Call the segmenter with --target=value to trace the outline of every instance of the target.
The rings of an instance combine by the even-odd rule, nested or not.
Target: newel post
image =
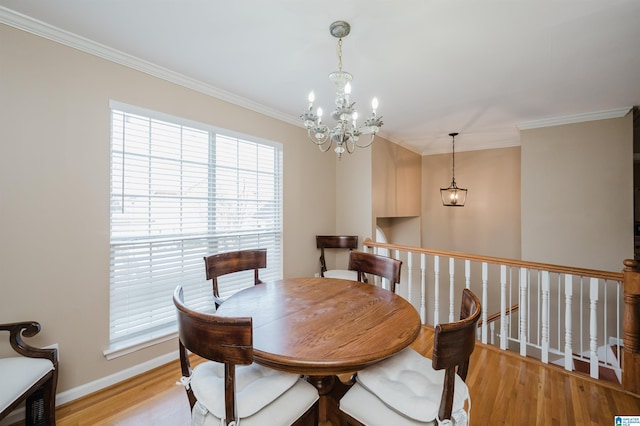
[[[640,272],[638,269],[638,261],[629,259],[623,261],[625,266],[623,283],[624,297],[623,332],[623,374],[622,383],[625,390],[638,394],[640,394]]]

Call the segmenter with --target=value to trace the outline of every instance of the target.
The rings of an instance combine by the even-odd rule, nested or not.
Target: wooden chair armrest
[[[49,349],[43,349],[34,347],[26,343],[22,337],[34,337],[40,330],[40,323],[33,321],[26,322],[21,322],[0,324],[0,330],[9,331],[10,335],[10,343],[13,349],[19,354],[26,357],[37,358],[43,358],[48,359],[56,366],[58,362],[57,349],[53,348]]]

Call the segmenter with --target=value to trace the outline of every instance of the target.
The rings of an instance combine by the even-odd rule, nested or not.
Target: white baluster
[[[455,322],[454,311],[454,295],[455,273],[455,262],[454,258],[449,258],[449,322]]]
[[[591,278],[590,281],[590,374],[592,378],[599,379],[597,347],[597,312],[598,290],[598,278]]]
[[[488,340],[487,336],[488,330],[487,319],[488,321],[488,308],[487,310],[488,302],[488,296],[487,292],[488,286],[488,264],[484,261],[482,264],[482,306],[486,307],[482,311],[482,343],[486,344]]]
[[[507,349],[507,339],[508,327],[506,311],[507,309],[507,269],[506,265],[501,265],[500,268],[501,295],[501,299],[500,340],[500,347],[503,351]]]
[[[420,311],[420,315],[422,323],[425,324],[426,322],[426,254],[422,253],[420,256],[421,262],[421,292]]]
[[[572,301],[573,275],[565,275],[565,359],[565,369],[568,371],[573,371],[573,361],[572,338]]]
[[[466,259],[468,260],[465,260],[465,287],[468,289],[470,289],[471,272],[470,271],[470,260]]]
[[[526,356],[527,350],[527,338],[528,340],[527,331],[527,289],[528,285],[527,280],[527,268],[521,268],[519,277],[520,293],[520,300],[519,304],[520,318],[519,324],[520,356]]]
[[[544,364],[548,363],[549,359],[549,303],[550,279],[548,271],[542,271],[542,315],[541,313],[542,349],[541,357]]]
[[[434,326],[439,324],[439,256],[434,256],[434,314]]]

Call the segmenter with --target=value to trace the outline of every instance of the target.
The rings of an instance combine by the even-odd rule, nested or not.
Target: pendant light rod
[[[452,133],[448,133],[450,134],[448,135],[452,137],[452,181],[455,185],[455,137],[460,133],[454,132]]]

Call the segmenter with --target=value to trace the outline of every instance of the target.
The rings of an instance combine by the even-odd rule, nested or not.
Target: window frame
[[[176,278],[173,288],[179,284],[185,286],[186,300],[203,310],[214,309],[211,285],[205,278],[204,262],[201,257],[227,251],[254,248],[266,248],[268,253],[267,270],[261,270],[261,278],[268,281],[282,278],[283,205],[282,200],[283,170],[283,151],[282,144],[147,109],[111,100],[109,110],[111,127],[110,144],[110,208],[109,231],[110,257],[109,344],[103,355],[110,359],[174,338],[177,334],[177,324],[172,300],[165,283],[160,303],[165,305],[161,326],[148,327],[143,331],[114,335],[114,320],[119,314],[114,314],[119,302],[127,298],[123,296],[114,296],[114,290],[119,284],[115,283],[123,274],[116,265],[120,265],[117,253],[123,254],[126,247],[132,248],[148,246],[149,253],[146,257],[150,265],[154,257],[153,248],[165,245],[169,250],[180,251],[175,245],[202,244],[193,240],[204,238],[208,241],[204,250],[199,246],[193,249],[189,259],[189,280],[185,281],[182,276]],[[116,171],[116,166],[125,163],[131,154],[127,154],[123,129],[122,150],[116,154],[114,128],[114,113],[123,114],[123,119],[128,114],[148,119],[151,130],[154,124],[165,123],[180,127],[180,159],[175,162],[182,165],[185,160],[182,153],[183,129],[194,129],[208,134],[207,183],[207,228],[204,234],[193,234],[182,232],[166,236],[150,235],[143,236],[115,237],[114,198],[121,196],[121,207],[124,214],[127,194],[124,188],[126,165]],[[216,214],[223,204],[217,186],[228,188],[235,182],[241,182],[241,175],[243,184],[255,195],[255,199],[242,198],[236,188],[237,205],[233,211],[233,197],[224,205],[231,214],[224,213]],[[253,284],[252,275],[240,273],[227,277],[221,277],[221,287],[229,289],[220,296],[228,296],[238,290]],[[242,231],[249,216],[241,213],[250,210],[252,205],[255,218],[251,220],[256,229]],[[233,158],[233,148],[227,149],[231,153],[217,164],[216,155],[225,155],[223,146],[232,147],[235,142],[237,150]],[[256,151],[255,163],[246,155],[240,154],[242,148]],[[221,162],[235,158],[236,166],[225,170]],[[227,223],[227,232],[220,232],[220,226],[216,227],[215,219]],[[122,174],[119,181],[123,188],[119,193],[115,190],[118,172]],[[149,175],[153,174],[152,154],[148,154]],[[151,152],[154,139],[150,130],[147,143]],[[237,176],[224,178],[224,170],[236,172]],[[223,220],[229,217],[237,220],[237,229],[230,226],[233,220]],[[263,173],[264,163],[273,169]],[[178,223],[186,215],[181,208]],[[183,191],[174,200],[183,200]],[[268,204],[265,214],[259,209]],[[195,265],[196,257],[200,258],[199,266]],[[147,198],[152,199],[152,188]],[[205,294],[209,301],[202,300]],[[184,176],[180,174],[181,185]],[[169,324],[167,315],[172,318]],[[169,304],[171,312],[166,311]],[[264,193],[270,197],[263,198]]]

